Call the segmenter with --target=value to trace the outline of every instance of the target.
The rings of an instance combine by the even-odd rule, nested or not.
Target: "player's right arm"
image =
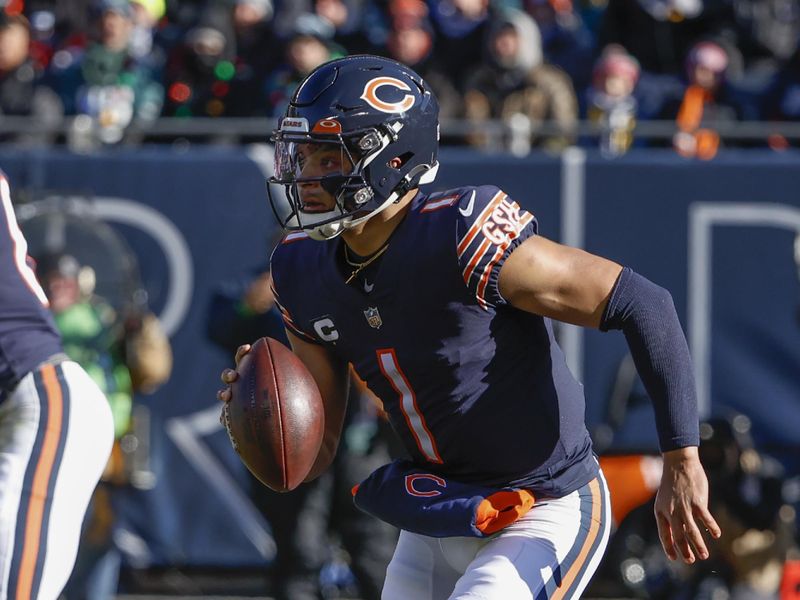
[[[664,473],[655,506],[659,534],[665,551],[672,560],[680,554],[687,563],[709,556],[700,526],[718,538],[721,532],[708,508],[708,483],[697,453],[699,438],[695,387],[689,350],[671,296],[668,291],[614,262],[578,249],[562,245],[539,236],[535,219],[496,188],[478,188],[474,203],[462,199],[459,209],[457,236],[459,263],[467,285],[481,306],[509,306],[532,313],[574,324],[603,330],[620,329],[624,333],[638,371],[653,402],[664,461]]]
[[[331,464],[335,456],[342,430],[346,407],[349,382],[349,373],[347,364],[334,356],[324,346],[304,341],[287,329],[286,333],[293,352],[302,361],[313,377],[319,389],[323,401],[325,425],[322,444],[318,456],[305,481],[311,481],[323,473]],[[229,368],[222,371],[221,380],[226,386],[216,394],[223,403],[231,400],[230,385],[238,379],[238,371]],[[238,347],[235,357],[237,367],[241,360],[251,349],[250,343]]]

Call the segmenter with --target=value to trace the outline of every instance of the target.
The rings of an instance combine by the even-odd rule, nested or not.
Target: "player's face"
[[[301,209],[307,213],[316,213],[330,211],[335,207],[335,200],[332,194],[323,187],[320,181],[301,181],[305,179],[320,178],[327,176],[340,176],[352,173],[353,165],[350,159],[339,145],[328,144],[298,144],[296,150],[296,159],[298,170],[298,192],[302,205]]]

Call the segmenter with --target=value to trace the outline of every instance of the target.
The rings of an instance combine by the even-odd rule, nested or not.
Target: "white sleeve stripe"
[[[501,252],[500,256],[495,255],[483,271],[484,273],[488,272],[502,255],[508,247],[511,242],[518,237],[521,231],[533,218],[531,214],[526,212],[520,219],[518,227],[514,232],[510,233],[506,241],[499,246]],[[473,256],[463,271],[463,276],[464,280],[467,284],[475,269],[486,253],[489,247],[493,243],[488,240],[484,240],[478,248]]]
[[[460,195],[452,195],[442,198],[428,201],[423,207],[420,212],[431,212],[448,206],[452,206],[460,197]]]
[[[534,215],[526,211],[520,219],[519,226],[519,232],[517,236],[521,233],[528,224],[534,220]]]
[[[307,233],[303,231],[296,231],[298,232],[293,232],[286,235],[281,242],[281,244],[287,244],[301,239],[305,239],[309,237]]]
[[[518,228],[512,233],[504,243],[496,247],[496,251],[492,257],[487,263],[482,272],[481,278],[477,287],[476,296],[482,307],[487,308],[488,305],[485,300],[485,293],[491,273],[497,263],[505,253],[513,241],[518,238],[524,229],[534,218],[531,213],[525,212],[520,219]]]
[[[17,223],[10,197],[10,189],[7,180],[0,176],[0,198],[6,218],[8,229],[14,248],[14,263],[23,280],[31,291],[45,307],[49,307],[49,302],[34,273],[27,261],[27,242]]]

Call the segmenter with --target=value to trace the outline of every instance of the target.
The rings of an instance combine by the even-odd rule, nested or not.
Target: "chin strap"
[[[394,190],[379,207],[367,214],[358,218],[346,217],[339,221],[316,227],[308,231],[312,239],[320,240],[331,239],[342,233],[342,231],[358,226],[381,212],[391,205],[400,202],[409,190],[421,183],[428,183],[434,180],[439,166],[438,162],[433,165],[419,165],[410,170]],[[334,226],[339,227],[334,230]]]
[[[333,222],[335,223],[330,223],[306,230],[310,238],[317,241],[323,241],[332,239],[341,234],[344,230],[343,224],[340,222]]]
[[[418,165],[410,170],[397,186],[392,194],[397,196],[393,203],[399,202],[409,190],[418,185],[419,181],[416,181],[417,177],[420,177],[420,182],[426,172],[434,168],[438,168],[438,163],[434,166],[424,164]]]

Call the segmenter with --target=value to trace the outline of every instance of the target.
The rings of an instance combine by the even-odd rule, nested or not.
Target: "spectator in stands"
[[[90,10],[96,0],[26,0],[24,4],[26,13],[33,23],[40,18],[49,21],[48,28],[52,28],[55,48],[69,46],[85,47],[89,38],[93,18]],[[39,24],[33,24],[38,28]]]
[[[796,0],[729,0],[730,12],[728,17],[719,27],[715,40],[723,45],[730,54],[733,48],[741,55],[738,59],[743,61],[742,76],[748,80],[740,82],[742,86],[751,88],[762,87],[784,62],[789,59],[797,47],[800,39],[800,2]],[[738,79],[739,73],[733,73]]]
[[[64,590],[64,597],[69,600],[106,600],[116,595],[121,559],[121,554],[114,544],[115,508],[129,489],[129,471],[121,441],[130,431],[134,392],[151,393],[168,379],[171,370],[172,356],[170,345],[155,316],[148,312],[122,317],[102,298],[93,293],[94,271],[89,266],[82,266],[73,255],[62,252],[55,252],[40,256],[37,261],[37,274],[48,297],[57,327],[62,335],[66,354],[82,366],[105,394],[111,406],[114,421],[115,441],[111,456],[91,501],[86,515],[74,570]]]
[[[153,48],[153,32],[159,20],[165,12],[165,8],[163,0],[159,4],[158,0],[131,0],[132,21],[133,25],[129,45],[130,54],[140,60],[145,59]]]
[[[328,61],[345,55],[344,49],[334,44],[320,31],[312,28],[304,29],[304,27],[312,25],[306,21],[301,28],[297,29],[286,45],[284,63],[273,72],[268,78],[265,85],[269,116],[276,117],[283,114],[289,99],[301,81],[316,67]]]
[[[56,48],[57,41],[55,28],[56,22],[55,16],[51,10],[32,10],[28,13],[30,40],[29,57],[35,64],[37,69],[43,72],[47,69],[49,65]]]
[[[30,35],[29,23],[23,15],[8,16],[0,11],[0,115],[32,117],[36,119],[37,124],[58,123],[61,116],[61,106],[56,95],[48,88],[41,85],[42,73],[37,64],[29,55]],[[51,135],[30,132],[14,136],[13,141],[19,142],[42,143],[52,139]],[[3,141],[12,141],[8,137]]]
[[[704,2],[700,0],[609,0],[599,31],[599,47],[605,47],[610,44],[619,44],[638,60],[644,72],[680,78],[683,72],[687,52],[697,40],[712,35],[717,25],[724,16],[715,9],[723,3]]]
[[[344,581],[321,581],[321,569],[332,561],[332,544],[328,534],[333,534],[349,556],[349,566],[356,579],[358,597],[367,600],[378,600],[397,533],[392,527],[357,509],[352,501],[350,490],[373,470],[391,459],[389,444],[397,445],[371,396],[362,386],[354,387],[350,397],[343,438],[334,467],[321,477],[287,494],[274,493],[249,474],[251,498],[270,524],[277,548],[277,556],[270,569],[272,593],[278,600],[315,600],[323,596],[323,587],[341,585]],[[275,304],[268,267],[264,266],[244,282],[229,282],[219,287],[212,297],[208,313],[207,330],[209,339],[231,355],[239,346],[267,335],[287,344],[282,317]]]
[[[264,116],[267,104],[263,84],[268,75],[279,65],[280,45],[273,27],[273,6],[271,0],[236,0],[232,9],[233,35],[235,73],[230,82],[230,91],[226,103],[227,107],[226,114],[239,117]]]
[[[490,0],[430,0],[429,4],[431,13],[430,17],[433,24],[436,37],[436,50],[443,63],[443,68],[459,91],[463,91],[466,80],[482,62],[484,44],[489,31],[501,16],[502,11]]]
[[[484,62],[468,80],[465,100],[467,118],[476,123],[491,119],[501,119],[507,123],[516,120],[530,125],[531,135],[525,142],[554,150],[562,149],[573,141],[573,129],[577,123],[578,116],[577,99],[569,78],[562,70],[543,62],[539,33],[535,22],[523,12],[509,9],[504,19],[499,21],[489,33]],[[538,136],[535,129],[546,120],[552,120],[562,130],[554,135]],[[486,139],[480,132],[471,136],[471,143],[481,146],[488,144]]]
[[[572,0],[524,0],[524,9],[536,22],[541,33],[544,60],[564,70],[570,77],[576,90],[583,90],[589,87],[595,55],[593,36],[584,24],[580,15],[575,9]]]
[[[612,45],[605,49],[595,65],[592,86],[588,93],[588,118],[600,127],[600,151],[607,156],[619,156],[627,152],[633,141],[633,131],[636,122],[637,102],[634,93],[640,70],[637,61],[620,46]]]
[[[389,57],[409,66],[424,78],[434,91],[439,101],[440,118],[459,118],[463,116],[463,103],[460,95],[441,67],[441,61],[434,52],[434,34],[430,23],[427,18],[428,10],[423,0],[390,0],[387,12],[389,27],[386,45],[386,49]]]
[[[786,62],[773,79],[770,86],[765,95],[762,112],[762,118],[778,121],[800,121],[800,46]]]
[[[369,0],[295,0],[284,3],[276,18],[278,31],[288,32],[290,34],[299,28],[305,30],[313,29],[326,39],[346,49],[348,53],[359,53],[367,50],[369,46],[364,28],[364,13]]]
[[[267,107],[263,81],[279,63],[280,45],[273,28],[273,6],[271,0],[237,0],[229,4],[213,4],[200,14],[197,22],[170,54],[165,75],[167,91],[164,114],[169,116],[234,117],[264,116]]]
[[[700,39],[711,39],[717,32],[721,24],[729,20],[729,0],[608,0],[608,6],[602,17],[598,34],[598,47],[603,48],[611,44],[621,45],[640,63],[641,71],[637,91],[640,119],[663,119],[669,104],[674,104],[674,99],[682,94],[685,83],[685,70],[686,58],[691,47]]]
[[[229,29],[231,25],[230,16],[224,11],[218,11],[207,15],[197,24],[188,31],[183,40],[170,53],[165,70],[166,99],[163,114],[167,116],[192,117],[216,117],[231,116],[230,96],[231,82],[236,76],[234,39]]]
[[[131,55],[134,59],[147,65],[152,71],[155,78],[161,78],[167,55],[164,40],[159,25],[166,12],[165,0],[131,0],[132,17],[133,25],[130,38],[129,49]]]
[[[680,155],[708,160],[715,156],[720,145],[720,137],[717,130],[719,124],[737,120],[738,116],[737,108],[726,85],[725,76],[729,64],[727,52],[720,46],[712,42],[704,41],[693,46],[688,56],[686,65],[688,84],[677,108],[675,104],[667,104],[665,118],[675,118],[679,130],[673,138],[673,146]]]
[[[86,48],[72,47],[59,50],[53,58],[51,72],[54,86],[62,101],[66,114],[88,115],[91,119],[94,134],[102,143],[114,143],[121,139],[127,126],[134,120],[149,121],[159,116],[163,100],[163,89],[148,66],[137,60],[131,53],[130,45],[133,28],[133,10],[128,0],[99,0],[93,6],[94,16],[94,40]]]

